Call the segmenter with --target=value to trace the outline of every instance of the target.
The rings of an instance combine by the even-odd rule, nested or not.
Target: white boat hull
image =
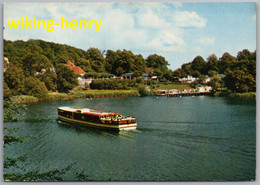
[[[99,128],[103,129],[116,130],[118,131],[123,130],[133,130],[137,128],[137,123],[126,124],[114,125],[105,124],[99,123],[95,123],[86,121],[78,120],[70,118],[64,117],[65,116],[58,115],[58,119],[62,121],[74,124],[78,124],[84,126]]]

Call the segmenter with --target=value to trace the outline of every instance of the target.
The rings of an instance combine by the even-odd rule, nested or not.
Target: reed
[[[247,98],[255,98],[256,96],[256,92],[253,92],[239,93],[223,92],[217,92],[213,95],[215,96],[226,97],[232,97]]]

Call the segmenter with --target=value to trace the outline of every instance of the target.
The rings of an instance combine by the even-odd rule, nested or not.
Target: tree
[[[192,71],[192,76],[196,78],[200,77],[201,75],[201,74],[197,69],[196,71]]]
[[[212,77],[209,83],[209,84],[213,89],[213,90],[217,91],[216,90],[222,86],[222,81],[220,77],[219,76],[216,76]]]
[[[22,114],[22,109],[26,108],[25,107],[24,105],[19,103],[19,99],[15,97],[12,96],[12,93],[8,86],[4,80],[3,87],[3,118],[4,122],[11,121],[17,121],[17,119],[16,115]],[[6,143],[6,139],[5,142],[3,143]]]
[[[208,72],[208,76],[213,77],[218,75],[218,72],[214,70],[209,70]]]
[[[231,55],[227,52],[225,52],[219,60],[219,72],[220,74],[224,74],[226,70],[227,70],[238,60],[233,56]]]
[[[256,90],[256,57],[255,53],[256,52],[252,53],[247,50],[242,50],[244,51],[238,52],[237,60],[233,60],[233,62],[229,63],[229,67],[226,71],[226,75],[224,79],[225,84],[227,88],[233,92],[247,92],[251,91],[255,92]]]
[[[191,75],[192,74],[191,63],[185,63],[187,64],[183,64],[181,67],[187,75]]]
[[[43,82],[42,82],[38,79],[31,76],[25,79],[25,92],[29,95],[36,97],[40,99],[46,98],[48,94],[47,88],[46,87]]]
[[[100,50],[96,48],[89,48],[86,53],[86,59],[90,61],[91,67],[94,71],[99,72],[103,72],[105,71],[105,67],[104,64],[105,60]]]
[[[68,92],[79,84],[78,83],[77,76],[70,70],[65,65],[61,64],[60,64],[56,67],[57,79],[57,90],[60,92]]]
[[[134,58],[134,60],[132,70],[135,75],[135,77],[138,77],[142,75],[145,71],[145,67],[146,67],[144,58],[143,57],[140,53],[139,55],[135,55]]]
[[[206,67],[206,63],[202,57],[200,56],[198,56],[194,58],[191,64],[191,68],[193,71],[197,71],[201,73],[202,74],[207,74]]]
[[[255,91],[256,89],[255,83],[256,83],[255,79],[254,79],[253,75],[249,74],[242,70],[229,70],[226,72],[226,76],[224,78],[224,82],[226,87],[233,92],[240,92],[240,93],[244,92]]]
[[[6,84],[11,90],[13,95],[18,95],[24,93],[24,81],[25,77],[22,69],[15,66],[14,64],[10,63],[9,67],[7,69],[4,74],[4,79],[6,83]]]
[[[179,68],[177,70],[173,71],[173,72],[172,76],[175,77],[180,78],[184,78],[186,75],[187,77],[187,75],[183,69]]]
[[[218,67],[218,59],[215,54],[210,55],[207,59],[206,69],[208,73],[210,70],[218,71],[219,70]]]
[[[159,71],[162,73],[166,72],[168,69],[168,67],[167,67],[169,64],[164,57],[156,54],[151,54],[153,55],[149,55],[146,60],[146,63],[147,67],[155,68],[153,69]]]
[[[122,67],[118,67],[115,72],[116,75],[119,76],[120,76],[125,73],[124,69]]]
[[[118,50],[115,52],[111,50],[108,50],[106,56],[106,70],[109,72],[118,76],[122,75],[124,73],[134,72],[135,73],[140,74],[139,70],[144,71],[142,62],[142,57],[140,56],[135,56],[131,51],[123,50],[124,51]],[[141,67],[140,68],[140,69],[137,68]]]
[[[37,78],[41,80],[43,82],[44,82],[45,85],[48,90],[55,91],[57,90],[57,74],[49,68],[49,70],[48,68],[44,74],[41,74],[37,75]]]

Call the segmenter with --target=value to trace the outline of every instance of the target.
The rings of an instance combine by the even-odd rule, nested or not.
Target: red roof
[[[74,63],[69,60],[67,62],[67,67],[71,70],[76,74],[85,74],[85,71],[80,68],[80,67],[75,65]]]
[[[106,114],[102,114],[97,112],[83,112],[82,114],[90,115],[97,116],[109,116],[118,115],[118,113],[117,113],[109,112],[111,113],[107,112],[103,112]]]
[[[154,71],[154,69],[152,68],[146,68],[145,71],[145,73],[149,74],[147,73],[153,73]]]

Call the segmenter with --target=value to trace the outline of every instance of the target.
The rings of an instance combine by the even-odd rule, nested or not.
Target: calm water
[[[62,176],[63,180],[78,180],[78,174],[82,172],[87,175],[88,180],[106,181],[111,180],[129,181],[127,180],[144,181],[211,180],[249,180],[255,178],[256,125],[256,101],[252,99],[242,99],[201,96],[197,97],[187,97],[177,98],[153,97],[98,98],[93,100],[81,99],[62,101],[31,103],[27,104],[28,109],[26,115],[22,116],[18,123],[5,123],[6,128],[20,128],[14,135],[29,137],[22,143],[13,143],[5,148],[5,155],[11,157],[18,157],[27,152],[26,161],[19,163],[20,168],[12,167],[4,170],[5,173],[25,173],[35,170],[41,173],[57,169],[67,169]],[[122,131],[118,133],[114,133],[56,122],[56,110],[58,106],[76,106],[118,112],[124,115],[136,116],[138,124],[138,129],[134,131]]]

